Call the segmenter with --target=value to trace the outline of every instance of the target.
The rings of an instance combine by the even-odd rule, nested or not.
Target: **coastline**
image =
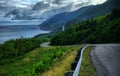
[[[50,31],[41,29],[39,25],[14,25],[10,26],[0,26],[0,44],[2,44],[7,41],[11,40],[15,40],[21,38],[33,38],[37,35],[50,33]]]

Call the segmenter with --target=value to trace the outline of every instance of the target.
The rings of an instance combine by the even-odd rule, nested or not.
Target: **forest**
[[[36,38],[20,38],[22,39],[10,40],[8,41],[3,44],[0,44],[0,65],[4,64],[5,63],[7,62],[5,61],[9,62],[10,60],[11,59],[25,54],[34,49],[41,46],[40,45],[40,44],[46,41],[48,41],[48,39],[43,38],[45,39]]]
[[[101,17],[94,18],[84,21],[78,23],[73,25],[70,27],[65,31],[55,35],[51,40],[51,43],[49,44],[54,45],[68,45],[75,44],[90,43],[94,44],[95,43],[119,43],[120,41],[120,34],[119,36],[120,32],[120,9],[113,9],[112,12],[104,16],[99,16]]]

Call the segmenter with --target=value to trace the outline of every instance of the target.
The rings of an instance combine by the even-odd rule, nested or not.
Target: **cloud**
[[[5,14],[12,11],[12,10],[16,9],[20,10],[19,9],[23,11],[21,12],[23,13],[19,12],[19,16],[21,14],[24,14],[27,16],[30,16],[42,19],[46,18],[44,19],[46,19],[54,15],[64,12],[69,12],[74,11],[82,7],[90,5],[95,5],[100,4],[106,1],[107,0],[0,0],[0,16],[1,18],[3,14],[4,17],[4,13]]]
[[[93,5],[100,4],[106,1],[107,0],[0,0],[0,5],[1,3],[8,6],[13,6],[17,7],[26,8],[31,7],[29,6],[34,4],[37,5],[41,5],[38,7],[43,8],[45,6],[47,9],[50,4],[51,9],[52,7],[57,8],[67,6],[71,4],[72,7],[73,5],[73,7],[78,5],[85,4],[90,5],[95,4]]]
[[[91,4],[95,5],[104,3],[106,0],[92,0],[91,3]]]
[[[33,10],[43,10],[49,7],[51,5],[48,3],[42,2],[38,2],[34,5]]]
[[[73,11],[79,9],[81,7],[87,6],[90,5],[95,5],[100,4],[106,1],[107,0],[38,0],[41,1],[37,3],[34,5],[38,7],[36,8],[40,8],[39,9],[42,10],[41,8],[46,9],[46,10],[51,9],[52,10],[57,8],[58,9],[62,7],[69,7],[67,8],[71,7],[71,9],[70,10],[66,10],[66,12]]]
[[[0,0],[0,4],[1,4],[8,7],[18,7],[18,8],[20,7],[20,8],[28,8],[31,4],[30,2],[22,1],[22,0]],[[1,5],[0,5],[1,6]]]

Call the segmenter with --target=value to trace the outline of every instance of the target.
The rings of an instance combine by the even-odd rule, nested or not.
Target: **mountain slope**
[[[56,15],[53,17],[44,22],[40,25],[41,29],[46,29],[57,31],[55,30],[60,30],[61,26],[65,25],[67,27],[71,25],[80,21],[86,20],[94,17],[105,15],[105,14],[110,12],[113,8],[120,8],[120,4],[119,6],[120,1],[118,0],[109,0],[103,4],[98,5],[94,6],[90,6],[84,7],[74,12],[67,12],[60,14]]]
[[[54,30],[62,26],[63,25],[67,24],[65,23],[79,16],[80,14],[81,13],[82,13],[93,7],[94,6],[90,6],[86,8],[82,7],[84,8],[81,8],[81,10],[78,10],[74,12],[66,12],[59,14],[56,15],[46,21],[41,24],[40,23],[41,29],[47,29]]]
[[[83,13],[78,16],[78,17],[68,22],[67,22],[66,26],[69,26],[76,23],[85,19],[85,20],[99,16],[105,15],[106,14],[110,12],[111,10],[112,12],[112,9],[116,8],[120,8],[120,4],[119,6],[120,0],[109,0],[103,4],[92,7],[94,8],[89,9]]]
[[[58,34],[51,39],[51,45],[63,45],[74,44],[89,43],[119,43],[120,41],[120,29],[119,31],[120,27],[120,8],[119,10],[117,9],[118,10],[113,10],[111,14],[103,16],[97,17],[99,18],[90,19],[86,21],[85,21],[75,24],[69,28],[64,32],[62,32]]]

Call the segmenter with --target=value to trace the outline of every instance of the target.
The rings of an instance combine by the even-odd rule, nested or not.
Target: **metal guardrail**
[[[73,74],[73,76],[78,76],[79,75],[79,71],[81,66],[82,60],[82,56],[84,51],[88,46],[87,44],[86,46],[82,48],[79,61],[78,62],[75,70]]]

